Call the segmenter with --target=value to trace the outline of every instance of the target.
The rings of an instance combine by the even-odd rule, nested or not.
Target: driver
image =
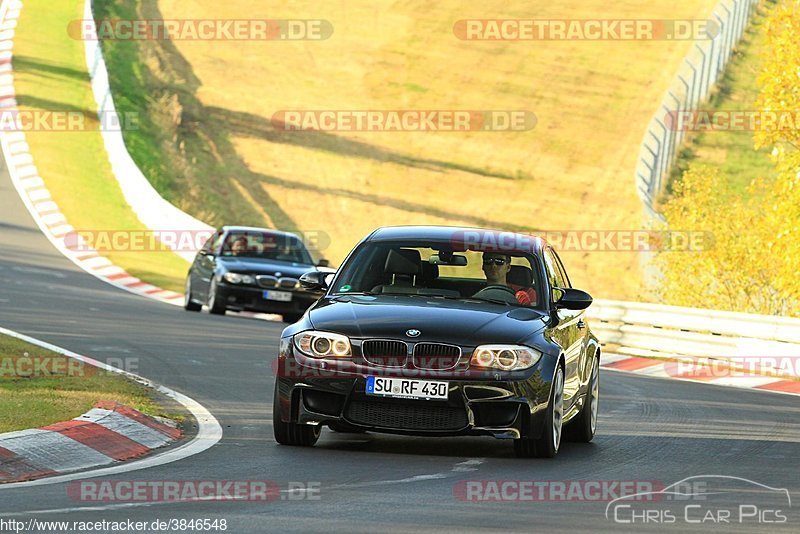
[[[487,280],[487,285],[497,285],[506,286],[515,292],[515,297],[520,304],[529,305],[536,302],[537,297],[536,292],[533,288],[526,288],[507,283],[507,276],[511,269],[511,256],[509,255],[496,252],[484,252],[482,257],[483,271]]]
[[[247,254],[248,250],[248,240],[244,236],[236,238],[231,247],[231,252],[233,256],[243,256]]]

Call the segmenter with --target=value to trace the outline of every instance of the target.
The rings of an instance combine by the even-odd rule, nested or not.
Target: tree
[[[800,125],[794,128],[766,127],[766,123],[754,133],[755,148],[771,147],[775,171],[774,179],[768,184],[752,183],[745,199],[725,194],[725,178],[713,167],[692,164],[673,188],[673,195],[666,203],[663,211],[669,230],[707,231],[713,235],[713,245],[699,251],[664,251],[657,254],[656,263],[662,273],[657,293],[664,302],[679,305],[772,314],[800,315]],[[771,11],[764,26],[767,39],[756,107],[759,111],[793,114],[800,113],[800,0],[784,0]]]

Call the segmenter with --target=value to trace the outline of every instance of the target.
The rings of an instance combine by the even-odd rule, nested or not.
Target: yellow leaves
[[[659,295],[665,303],[770,314],[800,315],[800,129],[758,129],[754,134],[755,148],[771,147],[775,171],[774,179],[751,182],[744,197],[732,197],[726,190],[727,180],[714,168],[693,164],[673,187],[673,195],[666,203],[663,211],[669,229],[712,232],[715,246],[697,252],[663,251],[655,259],[661,273]],[[760,91],[756,104],[757,109],[765,111],[799,111],[800,104],[800,0],[785,0],[773,8],[764,26],[768,41],[763,69],[758,79]]]

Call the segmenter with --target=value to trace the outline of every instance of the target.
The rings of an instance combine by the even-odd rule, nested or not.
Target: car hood
[[[308,314],[314,329],[339,333],[355,338],[377,338],[422,341],[449,342],[464,345],[474,345],[486,343],[520,343],[545,327],[546,316],[542,313],[528,308],[511,308],[493,304],[459,300],[448,300],[415,296],[345,296],[321,301]],[[418,329],[421,333],[416,339],[406,335],[406,330]]]
[[[302,274],[317,269],[313,265],[297,263],[282,262],[263,259],[231,257],[220,257],[218,265],[226,271],[231,272],[255,274],[273,274],[280,271],[282,277],[288,277],[299,278]]]

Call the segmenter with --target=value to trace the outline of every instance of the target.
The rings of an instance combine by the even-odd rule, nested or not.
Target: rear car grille
[[[385,340],[367,340],[362,343],[362,355],[366,361],[374,365],[399,367],[405,365],[407,357],[408,348],[406,343],[401,341]]]
[[[441,405],[437,406],[426,403],[420,404],[409,404],[371,400],[354,400],[349,403],[345,412],[345,418],[354,424],[391,429],[406,430],[450,431],[461,430],[468,425],[467,415],[464,408]]]
[[[441,370],[454,368],[458,363],[461,356],[461,351],[460,347],[453,345],[430,343],[418,343],[414,349],[414,366],[421,369]]]

